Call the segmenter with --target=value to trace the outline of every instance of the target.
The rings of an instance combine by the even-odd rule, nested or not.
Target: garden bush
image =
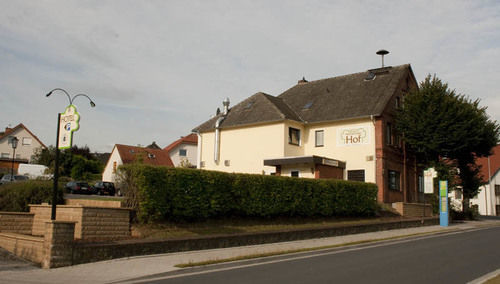
[[[139,220],[143,222],[170,220],[199,220],[229,216],[258,217],[293,216],[364,216],[373,215],[377,207],[376,199],[377,189],[375,184],[328,179],[311,179],[245,174],[236,174],[192,169],[159,167],[137,164],[121,166],[119,170],[125,183],[120,185],[127,200],[127,204],[132,205],[137,211]]]
[[[24,182],[17,182],[5,184],[0,187],[0,211],[17,212],[29,212],[29,204],[40,204],[44,202],[52,203],[53,189],[53,181],[45,181],[31,180]],[[60,185],[57,192],[57,204],[63,204],[63,192]]]

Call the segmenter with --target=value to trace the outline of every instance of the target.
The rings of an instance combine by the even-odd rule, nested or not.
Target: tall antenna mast
[[[384,55],[389,54],[389,51],[382,49],[376,52],[377,55],[381,55],[382,63],[382,69],[384,66]]]

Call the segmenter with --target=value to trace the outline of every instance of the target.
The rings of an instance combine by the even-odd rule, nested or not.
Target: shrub
[[[377,189],[375,184],[330,179],[326,180],[306,179],[248,174],[233,174],[220,172],[191,169],[159,167],[138,164],[121,166],[119,170],[123,181],[120,185],[127,201],[127,205],[134,207],[138,213],[139,220],[145,222],[168,220],[197,220],[227,216],[260,217],[293,216],[360,216],[373,215],[377,207],[376,199]]]
[[[43,181],[31,180],[24,182],[17,182],[5,184],[0,187],[0,211],[21,212],[28,212],[29,210],[28,204],[39,204],[45,202],[52,203],[53,185],[53,181]],[[57,192],[57,204],[63,204],[63,192],[60,185]]]

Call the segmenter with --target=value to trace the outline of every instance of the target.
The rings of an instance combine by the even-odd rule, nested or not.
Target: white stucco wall
[[[349,170],[365,170],[365,182],[375,182],[375,127],[370,119],[318,124],[305,126],[296,122],[288,121],[271,124],[251,126],[231,129],[222,129],[220,133],[220,164],[214,164],[214,142],[215,132],[201,133],[201,161],[205,165],[202,169],[230,172],[246,173],[269,174],[275,172],[275,168],[264,166],[263,161],[268,159],[288,157],[317,155],[346,162],[345,179]],[[362,130],[366,135],[361,143],[341,143],[340,136],[346,130]],[[300,170],[300,176],[313,178],[314,174],[311,169],[312,165],[295,165],[282,167],[282,176],[290,176],[290,170]],[[301,130],[301,138],[300,145],[293,145],[288,143],[289,126]],[[321,148],[315,146],[315,130],[324,130],[324,144]],[[224,165],[227,159],[230,165]]]
[[[122,160],[116,147],[115,146],[107,162],[102,175],[102,179],[103,181],[112,182],[116,182],[116,176],[113,170],[115,161],[116,163],[116,168],[123,164]]]
[[[471,200],[472,205],[478,205],[479,214],[484,215],[495,216],[500,215],[500,212],[496,212],[496,205],[500,205],[500,196],[495,196],[495,185],[500,185],[500,174],[497,173],[492,179],[490,183],[482,186],[480,191],[477,197]]]
[[[16,159],[25,159],[31,162],[32,156],[38,148],[43,146],[27,131],[21,127],[8,136],[14,136],[18,138],[18,145],[15,151]],[[0,155],[5,156],[8,154],[8,158],[12,159],[13,150],[11,144],[8,143],[9,139],[6,137],[0,141]],[[31,141],[30,145],[23,144],[23,141],[27,143],[30,139]]]
[[[263,170],[267,174],[276,171],[274,167],[263,166],[264,159],[283,157],[284,151],[284,126],[282,122],[276,124],[272,124],[241,128],[229,129],[222,129],[220,132],[220,159],[217,165],[214,160],[214,146],[215,132],[202,133],[201,146],[201,162],[206,165],[201,169],[224,171],[229,172],[262,174]],[[225,161],[229,161],[229,166],[225,166]]]
[[[332,123],[318,124],[306,127],[306,136],[304,140],[305,149],[303,154],[307,156],[312,155],[322,156],[346,162],[345,177],[346,180],[347,170],[365,170],[365,181],[375,183],[376,172],[375,163],[375,129],[374,125],[370,119],[355,120]],[[356,143],[350,143],[351,139],[348,143],[342,142],[346,140],[341,137],[343,130],[358,130],[361,129],[366,130],[366,140]],[[315,147],[315,132],[318,130],[324,130],[324,146],[320,147]],[[366,160],[370,157],[374,158],[370,161]]]
[[[175,167],[179,166],[182,160],[187,160],[191,165],[196,166],[197,164],[197,145],[180,143],[181,144],[174,148],[169,152],[170,159],[171,159]],[[180,151],[181,149],[186,150],[186,157],[180,156]]]

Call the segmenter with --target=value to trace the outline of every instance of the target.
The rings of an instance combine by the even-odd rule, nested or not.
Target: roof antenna
[[[382,49],[380,51],[379,49],[376,53],[377,55],[381,55],[382,61],[382,68],[384,68],[384,55],[389,54],[389,51]]]

